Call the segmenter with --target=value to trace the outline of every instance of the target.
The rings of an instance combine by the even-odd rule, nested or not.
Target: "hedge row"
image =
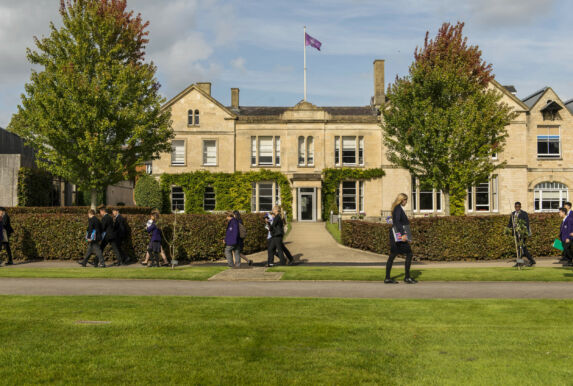
[[[410,220],[413,240],[412,247],[415,257],[426,260],[443,261],[466,260],[487,260],[506,259],[515,257],[515,245],[512,237],[505,234],[504,230],[508,223],[509,216],[464,216],[415,218]],[[342,243],[347,246],[383,254],[389,254],[389,224],[372,223],[352,220],[342,222]],[[552,247],[553,240],[558,236],[561,220],[557,214],[529,214],[530,224],[533,235],[527,240],[527,247],[533,256],[555,256],[561,253]]]
[[[10,242],[15,259],[76,260],[84,256],[86,248],[84,238],[88,219],[87,215],[51,213],[37,214],[24,213],[16,215],[12,213],[11,221],[15,232]],[[226,228],[225,215],[195,215],[179,214],[179,215],[162,215],[159,221],[159,225],[164,235],[163,247],[169,257],[169,248],[166,240],[172,240],[174,220],[176,216],[178,239],[175,257],[184,261],[217,259],[223,257],[223,242]],[[149,234],[144,230],[149,215],[133,214],[124,216],[129,226],[129,238],[123,243],[123,251],[133,258],[142,258],[149,242]],[[265,249],[267,233],[263,216],[259,214],[244,214],[243,219],[248,232],[245,242],[245,253],[252,253]],[[106,260],[112,259],[113,254],[109,246],[105,252]]]
[[[88,206],[68,206],[64,207],[15,207],[7,208],[7,211],[10,216],[24,214],[67,214],[86,215],[90,207]],[[122,214],[142,214],[149,215],[153,209],[149,207],[129,206],[107,206],[108,209],[118,208]]]

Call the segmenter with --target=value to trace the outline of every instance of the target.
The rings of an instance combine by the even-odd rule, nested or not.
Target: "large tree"
[[[135,175],[135,167],[143,161],[157,158],[160,152],[169,151],[173,133],[170,127],[170,112],[160,110],[164,100],[158,93],[160,85],[155,78],[156,66],[144,61],[145,47],[148,42],[147,23],[126,8],[126,0],[61,0],[60,11],[62,26],[58,28],[50,22],[50,35],[41,39],[35,38],[36,49],[27,49],[27,59],[39,70],[32,70],[31,81],[25,85],[21,103],[8,128],[19,135],[38,152],[37,162],[39,166],[78,185],[81,189],[91,192],[91,206],[95,207],[98,191]]]
[[[502,93],[490,86],[494,77],[491,64],[485,64],[478,46],[468,46],[467,39],[462,33],[464,24],[459,22],[454,26],[444,22],[434,40],[430,40],[427,32],[423,48],[415,48],[414,59],[405,78],[397,77],[394,83],[389,86],[387,94],[389,102],[382,108],[384,141],[387,148],[387,156],[390,162],[407,170],[424,184],[430,185],[444,193],[446,214],[450,215],[450,195],[463,203],[466,187],[488,180],[492,172],[503,165],[492,160],[494,154],[502,152],[507,134],[506,128],[513,116],[511,109],[501,101]]]

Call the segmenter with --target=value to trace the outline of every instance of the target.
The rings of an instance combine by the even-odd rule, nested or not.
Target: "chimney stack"
[[[238,109],[239,105],[239,88],[231,88],[231,107],[237,109]]]
[[[197,82],[196,85],[197,87],[210,96],[211,96],[211,83],[209,82]]]
[[[382,106],[385,102],[385,95],[384,72],[384,60],[378,59],[374,61],[374,106]]]

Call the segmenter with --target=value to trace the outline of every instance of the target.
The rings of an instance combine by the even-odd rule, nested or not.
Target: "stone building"
[[[385,102],[384,60],[375,60],[374,65],[374,95],[369,106],[323,107],[304,101],[290,107],[242,106],[239,102],[239,89],[231,88],[231,106],[224,106],[212,96],[210,83],[199,83],[189,86],[165,104],[164,108],[171,109],[175,137],[172,143],[172,152],[164,154],[147,167],[157,177],[164,173],[180,173],[201,170],[228,172],[268,169],[283,172],[290,181],[293,197],[293,219],[301,221],[322,221],[322,171],[326,168],[346,167],[364,169],[383,168],[385,177],[368,181],[342,181],[337,196],[338,207],[345,217],[364,213],[368,218],[386,215],[394,198],[400,191],[411,195],[408,208],[413,215],[443,214],[444,200],[442,193],[414,181],[407,171],[392,166],[387,159],[382,138],[380,108]],[[526,211],[555,211],[568,197],[568,186],[573,187],[573,179],[568,176],[573,169],[568,167],[573,161],[573,100],[563,103],[551,88],[545,88],[522,100],[516,98],[514,87],[504,87],[494,81],[490,85],[502,94],[503,99],[517,114],[507,128],[509,136],[504,151],[496,155],[496,162],[506,162],[506,166],[496,171],[489,180],[468,189],[465,212],[472,214],[510,213],[514,201],[521,201]],[[261,181],[253,184],[252,211],[268,211],[279,199],[278,187],[273,181]],[[181,187],[172,186],[172,208],[181,208],[185,194]],[[204,197],[205,209],[210,209],[216,197],[212,188],[206,188]]]

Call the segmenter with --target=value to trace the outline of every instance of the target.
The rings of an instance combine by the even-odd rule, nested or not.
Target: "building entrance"
[[[316,188],[299,188],[298,199],[298,221],[316,221]]]

